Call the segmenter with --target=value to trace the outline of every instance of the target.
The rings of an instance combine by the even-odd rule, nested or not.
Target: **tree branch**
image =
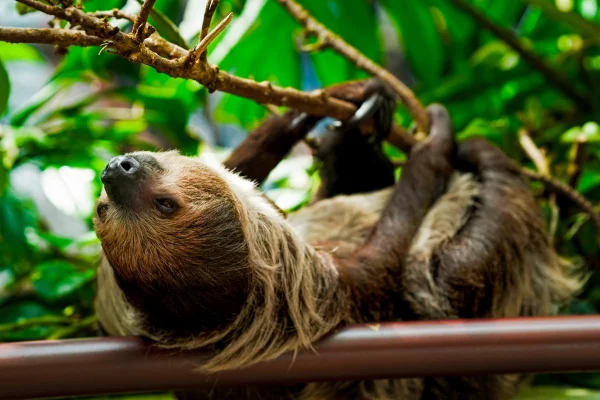
[[[188,54],[186,50],[166,41],[155,34],[145,40],[143,44],[137,41],[134,32],[128,35],[93,14],[87,14],[75,7],[62,8],[43,4],[35,0],[16,0],[22,3],[45,13],[70,22],[72,26],[80,25],[88,35],[109,40],[114,52],[132,62],[144,64],[170,76],[195,80],[207,87],[209,91],[220,90],[236,95],[252,99],[259,102],[291,107],[314,115],[329,116],[339,119],[346,119],[356,111],[356,105],[330,97],[322,89],[306,93],[295,89],[278,87],[267,82],[259,83],[249,79],[240,78],[219,70],[219,68],[206,62],[193,69],[182,68],[183,61]],[[50,43],[35,33],[23,36],[23,32],[19,32],[22,40],[32,44],[36,38],[42,43]],[[69,41],[61,42],[60,35],[56,32],[54,44],[69,45]],[[12,41],[11,33],[4,31],[4,40]],[[114,16],[125,17],[125,14],[117,13]]]
[[[423,107],[410,89],[387,70],[378,65],[371,60],[354,47],[350,45],[341,38],[330,31],[313,17],[301,6],[293,0],[278,0],[281,5],[305,28],[307,32],[316,36],[321,46],[329,46],[345,57],[358,67],[386,82],[400,97],[415,120],[419,129],[423,132],[428,132],[429,124],[427,115]]]
[[[146,0],[139,15],[134,19],[138,27],[130,34],[124,33],[104,20],[105,14],[86,13],[74,6],[60,7],[41,3],[35,0],[15,0],[32,8],[69,22],[73,26],[81,26],[87,35],[72,29],[32,29],[0,28],[0,39],[9,42],[47,43],[65,46],[72,45],[110,45],[113,51],[131,62],[144,64],[172,77],[192,79],[204,85],[210,91],[219,90],[250,99],[260,103],[291,107],[313,115],[328,116],[343,120],[351,116],[356,110],[356,105],[332,97],[322,90],[303,92],[295,89],[278,87],[268,82],[259,82],[234,76],[205,61],[196,62],[197,68],[182,68],[189,52],[155,34],[139,41],[137,35],[141,30],[143,39],[150,31],[144,27],[155,0]],[[389,84],[401,97],[421,130],[427,132],[428,120],[426,112],[411,90],[387,71],[328,30],[307,13],[304,9],[292,0],[277,0],[311,33],[317,35],[318,39],[347,58],[357,66]],[[588,212],[600,231],[600,217],[589,202],[570,187],[549,177],[524,168],[523,173],[533,179],[542,181],[549,189],[566,196]],[[407,152],[418,141],[401,127],[395,125],[388,141]],[[128,14],[113,10],[113,17],[131,19]],[[451,0],[458,4],[463,0]],[[552,77],[554,72],[549,70]]]
[[[564,76],[550,67],[544,60],[532,51],[524,46],[522,42],[510,31],[502,27],[497,25],[475,7],[463,0],[451,0],[455,7],[461,10],[468,15],[482,27],[492,33],[512,48],[516,52],[533,68],[537,70],[553,85],[567,96],[579,107],[584,110],[590,110],[591,106],[591,99],[577,91],[572,83]]]
[[[83,47],[94,46],[99,46],[106,40],[98,37],[86,35],[85,32],[66,29],[59,29],[43,28],[39,29],[31,28],[8,28],[0,27],[0,41],[12,43],[29,43],[52,44],[60,44],[65,46],[74,45]]]

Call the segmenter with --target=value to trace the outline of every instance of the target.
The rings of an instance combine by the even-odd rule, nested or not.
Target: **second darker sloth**
[[[374,113],[333,130],[323,139],[318,154],[324,163],[319,200],[286,218],[267,201],[252,181],[261,182],[292,146],[314,126],[320,118],[292,112],[269,119],[236,150],[225,164],[209,164],[171,152],[158,153],[140,152],[114,158],[103,173],[104,189],[98,203],[95,225],[105,256],[99,268],[97,310],[102,327],[111,335],[140,335],[172,348],[210,347],[213,355],[205,367],[214,372],[275,358],[285,352],[302,350],[340,326],[356,323],[400,320],[549,315],[581,286],[570,265],[559,258],[550,244],[532,194],[518,168],[502,151],[483,140],[470,140],[457,145],[453,137],[450,118],[443,106],[429,106],[431,129],[428,140],[411,151],[398,183],[394,183],[392,166],[382,156],[379,142],[391,125],[391,112],[381,112],[392,100],[375,80],[329,88],[331,94],[359,105],[369,99],[380,99]],[[386,399],[506,399],[515,394],[525,377],[504,375],[461,378],[427,378],[308,384],[286,388],[258,388],[182,393],[181,397],[211,398]],[[362,135],[360,124],[374,125],[380,131],[375,142]]]

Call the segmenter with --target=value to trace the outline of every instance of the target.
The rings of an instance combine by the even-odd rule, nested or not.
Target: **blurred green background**
[[[253,102],[221,93],[209,94],[199,83],[167,77],[146,66],[134,65],[97,48],[59,48],[0,42],[0,341],[9,341],[82,337],[97,334],[93,308],[95,269],[100,247],[90,224],[95,199],[101,189],[99,174],[110,157],[134,149],[179,149],[188,156],[208,151],[221,158],[268,115],[266,108]],[[523,165],[534,168],[520,146],[517,131],[524,128],[546,155],[553,176],[571,184],[595,204],[600,201],[600,21],[599,0],[474,0],[469,3],[496,25],[513,33],[528,51],[539,55],[587,99],[587,107],[576,106],[499,38],[454,6],[453,0],[305,0],[299,2],[325,25],[411,86],[424,103],[441,102],[450,109],[460,138],[481,134],[497,144]],[[306,90],[367,76],[330,49],[310,54],[301,50],[301,29],[274,0],[221,0],[214,22],[233,10],[235,19],[209,49],[209,60],[235,75]],[[556,198],[558,223],[554,227],[548,193],[535,182],[533,186],[560,253],[594,271],[600,268],[598,238],[586,215],[563,199]],[[300,144],[263,186],[269,196],[283,209],[292,210],[304,205],[318,181],[307,149]],[[166,38],[193,45],[197,40],[205,1],[159,0],[151,21]],[[600,399],[600,374],[560,374],[542,376],[520,397],[530,399],[555,398]],[[30,13],[8,0],[0,3],[0,26],[46,27],[50,18],[39,13]],[[597,313],[600,306],[600,276],[594,273],[584,293],[563,313]],[[122,8],[134,14],[140,8],[136,0],[82,0],[86,11]],[[397,122],[409,126],[411,120],[401,106],[396,113]],[[393,158],[402,159],[403,155],[389,146],[385,149]],[[126,28],[126,22],[114,21]]]

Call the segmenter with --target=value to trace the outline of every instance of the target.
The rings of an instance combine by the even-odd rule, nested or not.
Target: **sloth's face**
[[[109,162],[102,174],[104,188],[98,201],[94,224],[104,252],[114,271],[117,282],[131,304],[146,316],[149,325],[183,334],[218,328],[232,320],[242,307],[249,290],[248,251],[239,216],[239,203],[225,181],[215,172],[196,159],[184,157],[175,152],[156,153],[138,152],[116,157]]]

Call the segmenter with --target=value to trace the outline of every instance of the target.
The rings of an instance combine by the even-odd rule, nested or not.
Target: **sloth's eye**
[[[175,211],[175,210],[177,206],[174,200],[170,198],[165,197],[155,198],[155,204],[159,211],[160,211],[165,214],[170,214]]]
[[[108,205],[106,204],[99,204],[97,207],[97,214],[100,219],[102,219],[104,218],[106,214],[108,209]]]

